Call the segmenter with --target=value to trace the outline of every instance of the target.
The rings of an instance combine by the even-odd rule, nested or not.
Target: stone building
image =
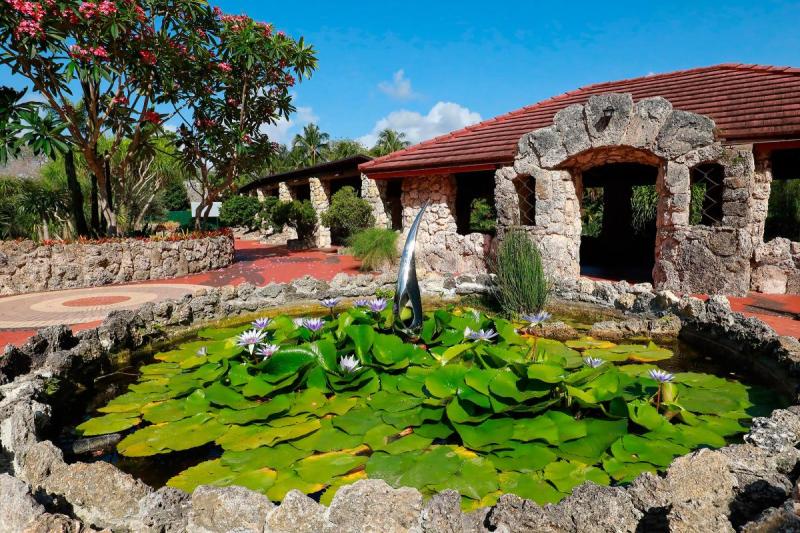
[[[331,196],[344,186],[352,186],[363,198],[375,198],[373,183],[364,181],[358,168],[359,164],[371,161],[371,157],[364,155],[357,155],[352,157],[319,164],[314,166],[268,176],[258,179],[239,189],[240,194],[256,195],[261,199],[267,196],[277,196],[281,201],[302,200],[309,200],[317,213],[318,221],[313,244],[318,248],[329,248],[332,244],[330,230],[319,222],[320,214],[329,208]],[[382,202],[378,199],[379,210],[374,199],[371,202],[378,215],[375,220],[385,225]],[[292,238],[297,236],[287,234],[287,238]]]
[[[547,270],[557,277],[575,278],[582,274],[655,283],[656,287],[682,292],[743,294],[750,290],[774,293],[800,293],[800,241],[800,227],[780,228],[770,207],[794,180],[800,180],[800,68],[727,64],[587,86],[359,165],[363,185],[382,223],[406,230],[425,200],[432,204],[420,231],[417,262],[421,269],[452,272],[483,271],[492,242],[512,228],[520,228],[539,244]],[[470,208],[479,197],[495,207],[496,235],[472,231]]]

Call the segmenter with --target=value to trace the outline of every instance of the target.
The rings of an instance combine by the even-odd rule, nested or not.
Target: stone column
[[[311,203],[317,215],[317,228],[315,232],[315,245],[319,248],[326,248],[331,246],[331,236],[330,229],[322,224],[320,215],[330,207],[329,192],[329,188],[327,183],[323,183],[319,178],[313,177],[309,179]]]
[[[291,191],[286,182],[278,182],[278,197],[281,202],[291,202],[293,199]]]
[[[387,228],[391,228],[391,218],[386,208],[385,198],[386,188],[386,182],[374,180],[370,178],[365,174],[361,174],[361,197],[370,204],[375,221],[375,227]]]
[[[758,158],[755,162],[754,181],[752,185],[752,194],[750,198],[750,219],[749,230],[755,247],[764,241],[764,234],[765,224],[768,213],[769,198],[771,193],[772,172],[770,154],[768,153],[760,153]]]
[[[265,198],[264,188],[256,188],[255,190],[256,196],[260,202],[264,202]]]

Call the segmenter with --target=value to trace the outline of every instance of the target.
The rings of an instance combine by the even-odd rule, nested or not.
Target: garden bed
[[[790,497],[799,456],[794,446],[800,438],[800,417],[794,407],[774,412],[770,418],[756,418],[742,444],[729,445],[717,450],[703,450],[675,459],[662,476],[647,473],[620,487],[606,487],[586,482],[557,504],[542,506],[506,493],[494,504],[464,513],[458,493],[444,491],[427,500],[414,488],[393,488],[378,479],[362,480],[338,490],[327,507],[296,491],[288,492],[279,507],[262,495],[239,487],[198,487],[191,496],[172,488],[153,489],[104,462],[66,464],[61,451],[45,438],[54,438],[62,429],[48,422],[60,420],[55,392],[71,394],[66,385],[84,383],[91,388],[95,377],[112,371],[109,355],[165,338],[164,327],[170,330],[193,328],[211,319],[328,296],[366,296],[389,284],[390,277],[379,278],[338,276],[330,285],[307,278],[284,285],[217,290],[133,312],[115,313],[101,327],[74,337],[54,327],[19,350],[5,354],[19,364],[15,373],[9,363],[5,373],[16,380],[0,389],[0,434],[17,480],[0,477],[6,494],[17,496],[16,509],[29,509],[30,520],[51,524],[66,510],[84,522],[121,531],[190,530],[224,531],[236,527],[273,531],[481,531],[489,529],[575,531],[631,531],[644,527],[678,530],[730,530],[757,518],[762,511],[772,508],[770,520],[792,518],[779,508]],[[649,302],[640,314],[626,313],[624,320],[595,325],[593,335],[605,330],[609,335],[671,331],[716,343],[728,339],[748,372],[776,371],[787,390],[794,390],[798,342],[778,337],[759,322],[730,312],[724,298],[712,298],[708,303],[616,285],[612,304],[632,294],[640,307]],[[428,289],[445,296],[480,289],[480,280],[461,278],[428,285]],[[611,309],[595,305],[609,294],[582,286],[562,287],[560,293],[572,300],[592,300],[593,310]],[[29,495],[33,493],[55,496],[41,508]],[[0,508],[8,508],[10,496],[0,502]],[[554,333],[572,325],[552,327]],[[714,350],[708,354],[732,355]]]

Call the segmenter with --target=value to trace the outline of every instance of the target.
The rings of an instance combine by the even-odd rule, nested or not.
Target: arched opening
[[[658,175],[658,166],[640,163],[609,163],[592,167],[582,172],[582,197],[581,206],[582,228],[580,256],[581,260],[581,274],[615,280],[622,279],[634,282],[651,281],[655,257],[656,217],[658,198],[655,185]]]

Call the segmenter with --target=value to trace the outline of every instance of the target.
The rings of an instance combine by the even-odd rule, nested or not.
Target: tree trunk
[[[64,154],[64,165],[67,181],[67,185],[70,191],[71,197],[71,209],[75,224],[75,229],[78,235],[84,237],[89,235],[89,229],[85,218],[84,209],[84,200],[81,188],[77,178],[74,161],[74,155],[71,149]]]
[[[118,231],[117,216],[114,210],[113,193],[113,188],[111,182],[111,174],[110,161],[105,157],[103,169],[105,190],[105,196],[101,195],[100,202],[100,209],[106,222],[108,233],[113,236],[117,235]]]
[[[98,198],[98,180],[96,175],[92,172],[91,177],[91,195],[90,199],[91,207],[91,227],[93,235],[97,236],[101,233]]]

